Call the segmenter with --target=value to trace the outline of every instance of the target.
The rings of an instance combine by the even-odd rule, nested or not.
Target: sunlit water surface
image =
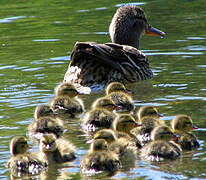
[[[125,3],[123,1],[115,0],[94,1],[90,0],[84,1],[48,1],[34,0],[13,3],[6,0],[2,0],[0,8],[1,13],[0,20],[0,105],[0,179],[10,179],[10,172],[5,166],[10,155],[9,150],[9,142],[14,135],[27,135],[27,127],[33,120],[33,113],[36,105],[48,102],[53,96],[55,86],[62,81],[68,65],[73,45],[77,41],[109,42],[108,26],[116,9]],[[123,178],[132,179],[138,178],[143,179],[190,179],[206,178],[206,143],[206,117],[206,80],[206,66],[205,57],[206,47],[205,43],[206,35],[205,29],[206,25],[206,7],[205,0],[191,1],[187,0],[181,1],[173,0],[169,1],[159,0],[138,2],[130,0],[134,4],[139,5],[146,11],[150,24],[166,32],[166,38],[151,37],[143,36],[141,43],[141,49],[149,58],[155,77],[150,81],[126,85],[133,92],[136,108],[143,105],[151,105],[158,106],[160,113],[164,115],[163,119],[168,123],[177,114],[186,114],[191,116],[194,122],[200,128],[195,132],[202,147],[191,152],[185,152],[182,158],[175,161],[156,163],[151,163],[138,159],[133,167],[126,167],[110,178],[119,179]],[[77,159],[69,164],[52,171],[33,178],[40,179],[73,179],[84,178],[80,171],[79,165],[82,157],[88,150],[88,146],[85,142],[87,138],[81,130],[80,119],[71,120],[67,124],[66,136],[77,146]],[[87,110],[96,98],[101,96],[105,93],[101,91],[83,97]],[[33,146],[34,150],[38,150],[38,146]]]

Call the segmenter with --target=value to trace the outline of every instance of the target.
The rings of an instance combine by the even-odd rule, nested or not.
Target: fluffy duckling
[[[28,148],[28,146],[27,139],[23,136],[17,136],[13,138],[12,139],[10,145],[10,152],[12,156],[9,160],[7,164],[8,168],[10,168],[13,175],[15,175],[19,176],[22,174],[39,174],[46,166],[46,164],[41,162],[41,161],[34,157],[29,153],[27,152]]]
[[[91,132],[95,132],[97,130],[101,128],[110,128],[113,121],[115,117],[115,115],[112,111],[116,109],[116,107],[114,103],[111,99],[112,98],[103,97],[102,98],[98,98],[92,105],[92,109],[86,113],[82,120],[83,124],[83,128],[87,131]]]
[[[199,148],[200,146],[195,135],[190,132],[194,129],[197,129],[197,127],[193,125],[192,118],[186,115],[177,115],[171,122],[171,126],[173,129],[175,133],[181,136],[178,140],[178,144],[180,144],[182,149],[185,150],[191,150],[195,148]]]
[[[117,134],[118,138],[119,138],[123,137],[128,139],[128,141],[135,143],[135,145],[139,148],[141,148],[142,147],[140,142],[132,133],[131,135],[131,130],[137,127],[143,126],[142,125],[136,122],[134,117],[128,114],[122,114],[118,116],[117,116],[113,122],[112,126],[113,130],[115,130]]]
[[[151,161],[160,161],[168,159],[175,159],[181,156],[182,152],[182,150],[180,146],[173,141],[170,141],[174,138],[176,138],[175,134],[172,131],[168,126],[162,125],[164,126],[159,126],[155,128],[152,132],[151,137],[153,141],[144,146],[141,150],[141,156],[145,159]]]
[[[52,109],[51,109],[49,105],[43,104],[41,105],[37,105],[34,113],[34,118],[37,119],[41,118],[42,117],[51,116],[51,117],[56,115],[56,113],[54,113]]]
[[[56,87],[56,97],[55,97],[51,100],[50,105],[54,112],[58,113],[59,114],[68,114],[72,117],[78,116],[82,114],[84,111],[84,105],[82,100],[77,97],[77,95],[80,95],[76,89],[72,84],[66,83],[62,83]]]
[[[68,141],[62,138],[55,139],[57,138],[52,134],[46,134],[44,135],[43,135],[40,141],[40,151],[37,156],[38,156],[41,161],[45,162],[49,165],[51,165],[54,163],[63,163],[65,162],[74,160],[76,158],[75,155],[75,148],[73,144],[72,144]]]
[[[132,112],[135,108],[133,101],[132,96],[128,94],[129,92],[123,84],[119,82],[111,82],[106,88],[106,95],[112,99],[117,106],[121,107],[121,111],[119,112]]]
[[[85,173],[95,173],[95,174],[102,171],[106,171],[110,173],[113,173],[119,169],[120,165],[120,163],[118,155],[113,152],[108,150],[108,144],[106,140],[102,139],[97,139],[93,141],[94,142],[90,145],[90,149],[88,152],[83,158],[81,161],[80,166],[82,172]]]
[[[160,120],[161,115],[160,115],[155,107],[151,106],[141,106],[137,113],[138,120],[138,124],[139,123],[143,125],[140,127],[138,127],[132,130],[132,134],[134,134],[141,143],[143,145],[151,141],[151,133],[154,128],[161,125],[165,125],[164,121]]]

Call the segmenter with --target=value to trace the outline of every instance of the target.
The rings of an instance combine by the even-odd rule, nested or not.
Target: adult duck
[[[182,149],[185,150],[190,150],[201,147],[196,137],[191,131],[195,129],[198,129],[198,127],[194,125],[192,120],[191,117],[190,117],[186,115],[177,115],[171,122],[171,126],[176,134],[180,135],[181,136],[178,140],[178,144],[180,144]]]
[[[146,16],[144,12],[139,6],[126,5],[119,8],[114,15],[110,25],[109,30],[110,37],[112,42],[111,43],[99,44],[92,42],[77,42],[75,45],[71,55],[71,60],[67,71],[64,77],[64,81],[74,84],[80,84],[83,86],[88,86],[92,87],[93,85],[106,84],[113,81],[125,81],[134,82],[142,80],[146,80],[152,78],[153,76],[152,70],[151,70],[149,65],[149,61],[146,57],[142,52],[138,50],[140,44],[140,40],[141,36],[145,33],[151,35],[165,36],[165,33],[158,30],[152,27],[148,22]]]

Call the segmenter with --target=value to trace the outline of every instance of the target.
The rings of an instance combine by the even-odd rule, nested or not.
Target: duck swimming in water
[[[51,116],[55,117],[56,113],[54,113],[52,109],[51,109],[49,105],[43,104],[41,105],[37,105],[34,113],[34,118],[37,119],[41,118],[42,117],[50,116],[53,117]]]
[[[19,176],[21,174],[32,174],[30,175],[38,174],[47,166],[46,163],[44,163],[38,159],[33,156],[32,155],[32,154],[27,152],[29,146],[28,145],[26,137],[22,136],[15,136],[17,137],[13,137],[10,144],[10,151],[12,156],[9,160],[7,164],[7,165],[11,170],[12,173],[15,177],[15,175]]]
[[[201,147],[195,135],[191,133],[192,130],[197,129],[198,129],[193,123],[191,117],[190,117],[186,115],[177,115],[171,122],[171,126],[176,134],[180,135],[180,138],[178,140],[178,144],[180,144],[182,149],[185,150],[190,150]]]
[[[92,42],[77,42],[75,45],[71,55],[71,60],[67,71],[64,77],[64,81],[69,83],[76,84],[80,84],[83,86],[90,86],[90,87],[101,84],[105,85],[111,82],[115,81],[120,82],[125,81],[134,82],[142,80],[146,80],[152,78],[153,74],[151,70],[149,65],[149,61],[146,57],[142,52],[138,50],[140,43],[140,39],[142,35],[146,33],[146,34],[158,36],[165,36],[165,33],[158,30],[152,27],[148,22],[146,16],[144,12],[140,7],[131,5],[126,5],[119,8],[114,15],[110,25],[109,30],[110,37],[112,42],[111,43],[99,44]]]
[[[133,111],[135,108],[132,96],[128,93],[130,93],[122,83],[118,82],[112,82],[107,86],[105,90],[106,92],[107,97],[110,97],[114,102],[117,106],[121,107],[121,110],[118,112],[128,113],[133,112]]]

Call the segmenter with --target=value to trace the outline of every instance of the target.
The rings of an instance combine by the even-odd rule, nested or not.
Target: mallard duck
[[[105,90],[106,90],[106,95],[112,99],[117,106],[121,107],[121,111],[119,112],[131,112],[133,111],[135,107],[133,101],[132,96],[128,94],[129,92],[123,84],[119,82],[112,82],[107,86]]]
[[[75,148],[73,144],[63,138],[58,138],[58,139],[52,134],[44,134],[40,140],[40,152],[38,152],[38,155],[37,155],[41,161],[45,162],[49,165],[51,165],[55,163],[62,163],[74,160],[76,158],[75,155]]]
[[[113,152],[108,150],[108,143],[103,139],[96,139],[98,140],[94,140],[90,146],[90,150],[87,153],[82,159],[80,165],[81,170],[83,173],[90,174],[95,174],[102,171],[106,171],[110,173],[113,173],[119,169],[120,165],[120,163],[118,155]]]
[[[51,109],[49,105],[43,104],[41,105],[37,105],[35,109],[34,116],[35,119],[38,119],[42,117],[50,116],[55,117],[56,113],[54,113],[52,109]]]
[[[74,117],[78,116],[84,112],[84,106],[83,101],[79,98],[76,96],[79,95],[79,94],[77,90],[72,84],[66,83],[60,83],[56,88],[56,97],[55,97],[50,101],[50,105],[53,111],[59,114],[68,114],[72,117]]]
[[[143,125],[134,129],[133,129],[131,133],[134,134],[141,143],[143,145],[151,141],[151,133],[154,128],[161,125],[165,125],[164,121],[162,120],[160,120],[161,115],[158,112],[157,108],[156,108],[152,106],[141,106],[137,113],[138,120],[138,124],[139,123]]]
[[[15,136],[17,137],[13,137],[10,144],[10,152],[12,156],[8,161],[7,165],[9,169],[10,168],[13,175],[21,176],[21,174],[39,174],[46,166],[46,164],[42,162],[27,152],[28,148],[28,145],[26,137],[22,136]]]
[[[190,132],[194,129],[196,129],[198,128],[194,125],[193,124],[191,117],[190,117],[186,115],[177,115],[171,122],[171,126],[173,129],[175,133],[181,136],[178,141],[178,142],[183,150],[191,150],[195,148],[199,148],[200,146],[195,135]]]
[[[182,152],[182,150],[180,146],[173,141],[172,140],[174,137],[176,141],[176,137],[172,130],[168,126],[162,125],[164,126],[159,126],[155,128],[152,132],[151,137],[153,141],[145,145],[141,150],[141,157],[147,160],[152,161],[160,161],[168,159],[173,160],[171,159],[175,159],[181,156]]]
[[[107,84],[110,82],[115,81],[119,82],[123,81],[136,82],[136,81],[149,79],[153,77],[153,73],[149,66],[149,62],[145,55],[140,51],[138,50],[141,36],[145,33],[150,35],[165,36],[165,33],[154,28],[149,24],[146,18],[144,11],[140,7],[131,5],[126,5],[119,8],[114,15],[109,28],[109,32],[112,43],[99,44],[92,42],[77,42],[75,45],[71,55],[71,60],[67,71],[64,77],[64,81],[70,83],[76,84],[80,84],[83,86],[92,86],[100,84]]]
[[[127,139],[132,143],[138,147],[136,148],[140,148],[142,147],[140,142],[131,132],[131,130],[137,127],[143,126],[142,125],[136,122],[134,117],[128,114],[122,114],[118,116],[114,119],[112,126],[113,130],[115,130],[118,137],[119,138],[123,137]]]
[[[86,113],[82,120],[83,126],[84,129],[91,132],[94,132],[100,128],[110,128],[113,121],[115,117],[115,114],[112,112],[117,108],[111,98],[104,97],[100,97],[102,98],[99,98],[95,101],[94,101],[92,105],[92,109]]]

